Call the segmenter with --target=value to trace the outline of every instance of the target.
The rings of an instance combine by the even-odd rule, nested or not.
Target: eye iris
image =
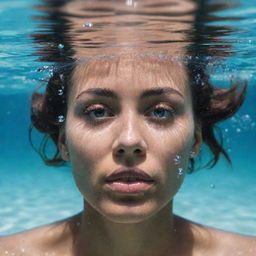
[[[98,117],[103,117],[105,113],[105,110],[103,109],[97,109],[93,111],[95,116]]]
[[[154,114],[155,112],[156,116],[161,117],[167,116],[165,114],[169,115],[168,114],[168,111],[162,108],[159,108],[155,110],[154,109]]]

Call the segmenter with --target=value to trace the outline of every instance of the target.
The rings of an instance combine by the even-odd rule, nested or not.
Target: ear
[[[197,155],[200,153],[201,145],[203,141],[202,138],[202,131],[201,124],[200,122],[196,122],[195,126],[194,137],[194,143],[192,147],[192,151]]]
[[[65,127],[63,125],[60,129],[58,140],[58,147],[61,154],[63,160],[65,161],[69,161],[69,152],[67,147],[65,131]]]

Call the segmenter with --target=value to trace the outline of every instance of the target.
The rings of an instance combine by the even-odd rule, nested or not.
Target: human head
[[[65,73],[59,74],[48,85],[46,95],[34,94],[34,106],[32,118],[38,129],[47,128],[59,149],[61,161],[71,161],[72,169],[78,187],[88,203],[108,218],[118,222],[137,221],[142,220],[143,216],[150,216],[169,202],[177,192],[183,180],[188,164],[190,150],[198,153],[202,138],[202,134],[209,135],[202,129],[209,129],[210,125],[216,121],[216,117],[223,118],[223,114],[235,98],[235,93],[227,90],[208,88],[190,80],[190,73],[187,67],[180,62],[165,58],[142,56],[122,56],[114,58],[105,58],[93,60],[75,65]],[[152,196],[152,191],[146,194],[148,199],[137,211],[135,207],[126,214],[121,206],[107,196],[107,191],[102,192],[101,182],[105,177],[120,166],[125,167],[139,167],[152,176],[158,185]],[[183,98],[176,94],[169,98],[155,96],[145,100],[139,98],[142,93],[153,88],[167,87],[179,91]],[[94,88],[109,88],[118,95],[118,99],[108,99],[98,96],[89,97],[85,95],[84,91]],[[175,114],[164,121],[159,119],[153,121],[149,117],[157,106],[168,108],[168,105]],[[88,110],[96,105],[104,110],[108,117],[101,119],[89,118]],[[203,96],[204,106],[200,101]],[[227,97],[229,101],[224,101]]]

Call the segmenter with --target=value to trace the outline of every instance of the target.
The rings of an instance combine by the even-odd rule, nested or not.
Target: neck
[[[173,255],[174,251],[178,255],[176,245],[180,246],[176,230],[175,219],[172,213],[172,203],[170,203],[159,212],[153,216],[142,222],[136,223],[115,223],[108,220],[88,205],[79,217],[81,223],[77,232],[76,232],[74,244],[75,255],[79,255],[98,256],[102,255],[121,256],[119,255],[126,256],[130,255],[137,256],[145,255],[150,256],[156,256]]]

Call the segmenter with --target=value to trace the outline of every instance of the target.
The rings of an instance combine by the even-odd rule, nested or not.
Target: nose
[[[117,133],[114,133],[117,135],[113,144],[113,153],[116,158],[117,156],[119,160],[122,160],[126,162],[133,162],[130,164],[134,164],[139,158],[140,160],[142,156],[145,156],[147,147],[143,135],[143,129],[140,124],[139,120],[132,114],[130,114],[120,120],[120,128],[117,129]]]

